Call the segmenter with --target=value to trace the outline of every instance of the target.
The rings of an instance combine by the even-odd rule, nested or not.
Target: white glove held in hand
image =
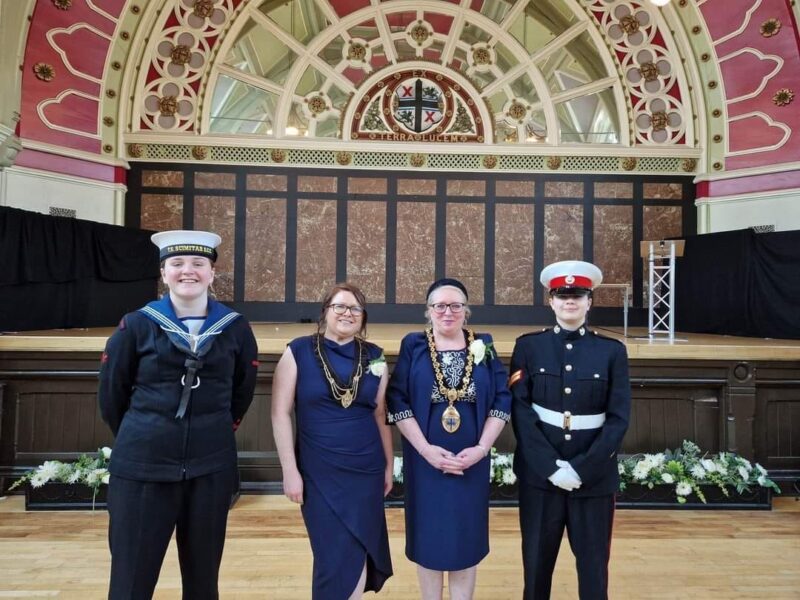
[[[580,487],[582,482],[577,474],[567,461],[562,461],[557,461],[558,470],[551,475],[548,479],[556,486],[567,491],[572,491]]]

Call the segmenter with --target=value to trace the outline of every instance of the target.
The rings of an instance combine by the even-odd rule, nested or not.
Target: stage
[[[598,327],[598,333],[624,341],[630,359],[655,360],[755,360],[800,361],[800,340],[785,340],[686,333],[676,332],[678,341],[671,343],[662,339],[648,340],[646,328],[630,328],[626,339],[621,327]],[[113,328],[92,328],[0,334],[0,352],[102,352],[106,339],[113,333]],[[281,354],[290,340],[316,331],[316,325],[305,323],[260,323],[252,324],[261,354]],[[395,355],[405,334],[423,329],[423,324],[376,324],[368,326],[368,340],[384,348],[387,355]],[[510,357],[516,338],[524,333],[541,330],[545,325],[518,326],[500,325],[485,326],[469,324],[477,332],[488,332],[492,334],[498,354],[503,357]]]
[[[647,340],[646,330],[633,328],[623,337],[621,328],[598,328],[598,333],[623,340],[629,355],[633,405],[630,425],[621,453],[656,452],[678,447],[684,439],[692,440],[707,452],[733,451],[762,464],[787,492],[800,474],[800,340],[782,340],[676,333],[677,342]],[[70,459],[113,443],[111,434],[99,416],[95,398],[100,355],[113,327],[79,330],[53,330],[0,335],[0,491],[24,469],[51,458]],[[241,481],[244,491],[278,491],[280,471],[272,435],[270,416],[272,372],[288,341],[317,330],[314,323],[257,323],[253,325],[261,356],[255,399],[237,434]],[[404,334],[422,329],[422,324],[370,324],[367,339],[384,348],[391,370]],[[499,356],[508,364],[515,339],[523,333],[540,330],[542,326],[472,326],[476,331],[492,333]],[[496,443],[499,451],[513,451],[514,439],[508,426]]]

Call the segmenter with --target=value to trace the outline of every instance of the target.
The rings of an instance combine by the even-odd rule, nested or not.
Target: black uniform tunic
[[[554,328],[518,337],[511,362],[512,421],[517,443],[513,468],[520,481],[520,510],[527,599],[549,598],[552,573],[564,528],[568,531],[571,546],[577,560],[581,599],[606,597],[608,560],[614,499],[619,483],[616,455],[628,426],[631,402],[626,349],[623,344],[582,327],[575,331]],[[568,431],[542,421],[532,407],[532,403],[560,413],[568,411],[573,415],[605,414],[605,421],[600,428]],[[555,486],[547,479],[558,470],[556,460],[567,460],[579,476],[583,485],[570,493]]]
[[[101,414],[116,437],[110,464],[111,482],[109,489],[110,537],[112,556],[111,598],[150,598],[167,545],[176,526],[185,598],[217,598],[216,581],[224,541],[225,523],[234,483],[237,458],[234,431],[252,400],[258,366],[256,341],[246,319],[211,299],[195,353],[190,350],[188,331],[176,316],[167,296],[123,317],[117,330],[109,339],[102,359],[98,396]],[[197,367],[184,415],[179,415],[189,358]]]

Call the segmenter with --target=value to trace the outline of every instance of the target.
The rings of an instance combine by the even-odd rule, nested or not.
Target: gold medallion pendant
[[[451,402],[442,415],[441,419],[443,427],[448,433],[453,433],[459,429],[461,422],[460,414]]]
[[[353,395],[352,391],[348,389],[341,397],[341,404],[344,408],[348,408],[351,404],[353,400]]]

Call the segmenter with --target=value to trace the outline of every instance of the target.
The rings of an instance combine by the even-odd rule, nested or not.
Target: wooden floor
[[[772,600],[800,598],[800,500],[779,497],[772,512],[696,511],[617,511],[612,552],[610,597],[616,599],[648,599],[715,600],[768,598]],[[85,600],[105,597],[109,563],[106,539],[107,517],[106,512],[24,512],[22,497],[0,498],[0,598],[64,598]],[[277,496],[243,496],[231,514],[221,577],[221,597],[228,600],[245,599],[305,600],[310,598],[311,555],[298,507]],[[522,575],[516,509],[491,509],[491,553],[479,568],[476,599],[497,600],[521,599]],[[403,510],[387,509],[395,573],[378,597],[389,600],[418,598],[414,568],[403,555]],[[554,599],[576,599],[577,591],[572,559],[565,541],[554,578]],[[156,598],[179,598],[180,583],[174,544],[165,561]]]

